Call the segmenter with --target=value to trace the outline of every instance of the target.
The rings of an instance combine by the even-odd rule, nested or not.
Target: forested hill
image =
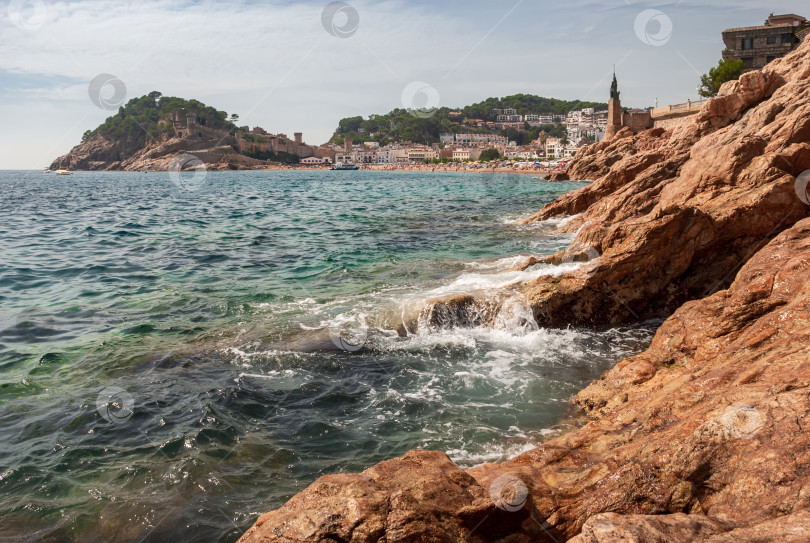
[[[196,100],[186,100],[182,98],[164,96],[155,90],[147,95],[132,99],[118,109],[117,113],[109,117],[97,128],[86,131],[81,141],[85,141],[96,133],[112,141],[138,141],[145,142],[148,138],[155,139],[173,130],[169,120],[174,113],[190,114],[195,116],[198,123],[209,128],[229,131],[237,128],[227,117],[227,113],[206,105]],[[232,115],[233,120],[239,119],[237,115]]]
[[[569,101],[524,94],[517,94],[502,98],[492,98],[461,108],[440,108],[431,116],[423,118],[413,115],[406,109],[396,109],[384,115],[370,115],[368,120],[360,116],[341,119],[331,141],[342,144],[346,137],[351,137],[356,144],[365,141],[377,141],[383,144],[393,141],[410,141],[427,144],[437,142],[441,133],[477,132],[482,133],[498,133],[517,140],[530,140],[541,130],[551,133],[559,132],[565,134],[560,126],[549,126],[537,127],[515,135],[516,130],[512,129],[505,131],[498,129],[479,128],[463,123],[464,119],[480,119],[486,121],[495,121],[496,117],[491,110],[513,108],[521,115],[532,114],[566,114],[571,111],[584,108],[607,109],[607,104],[598,102]]]

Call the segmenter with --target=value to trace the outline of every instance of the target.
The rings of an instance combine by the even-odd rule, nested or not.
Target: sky
[[[614,64],[624,106],[645,107],[696,99],[699,76],[718,62],[723,46],[720,34],[724,28],[762,24],[770,12],[810,15],[808,0],[685,0],[665,2],[634,0],[453,0],[442,2],[391,0],[310,1],[38,0],[0,1],[0,169],[40,169],[79,143],[82,133],[99,125],[124,101],[158,90],[165,95],[193,98],[240,117],[239,125],[260,126],[273,133],[303,132],[307,144],[326,143],[342,117],[385,113],[397,107],[430,106],[459,107],[493,97],[524,93],[556,98],[607,101]]]

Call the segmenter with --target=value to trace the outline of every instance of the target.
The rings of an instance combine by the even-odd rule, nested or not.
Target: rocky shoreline
[[[568,250],[541,260],[531,259],[522,268],[543,262],[588,261],[575,272],[511,287],[525,293],[541,326],[606,325],[666,316],[648,350],[621,362],[571,400],[585,424],[511,460],[462,470],[441,452],[413,451],[355,474],[323,476],[279,509],[262,515],[239,543],[275,542],[458,541],[487,542],[572,541],[579,543],[626,541],[810,541],[810,239],[810,199],[799,177],[810,169],[810,40],[796,51],[728,84],[689,121],[671,130],[653,129],[635,135],[624,129],[611,140],[591,146],[571,165],[570,177],[596,181],[549,204],[527,222],[574,215],[564,228],[578,234]],[[436,300],[431,308],[456,315],[456,322],[475,322],[475,298]]]

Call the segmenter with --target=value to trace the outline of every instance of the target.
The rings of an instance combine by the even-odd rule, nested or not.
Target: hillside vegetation
[[[370,141],[376,141],[383,145],[393,141],[409,141],[426,144],[438,142],[440,133],[491,133],[505,136],[519,144],[536,139],[542,131],[554,136],[565,137],[565,129],[560,123],[535,127],[524,126],[522,130],[511,128],[506,130],[487,128],[479,128],[463,123],[464,119],[480,119],[486,121],[496,121],[496,116],[492,114],[493,109],[514,108],[520,115],[533,114],[566,114],[571,111],[589,107],[601,110],[607,109],[607,104],[598,102],[569,101],[524,94],[518,94],[502,98],[491,98],[462,108],[454,109],[444,107],[437,109],[432,116],[425,118],[417,117],[405,109],[398,108],[384,115],[370,115],[368,119],[358,116],[341,119],[330,141],[342,144],[348,136],[355,143]],[[461,113],[456,115],[450,115],[454,112]]]
[[[123,106],[119,107],[118,112],[95,129],[85,132],[82,141],[86,141],[90,136],[98,134],[110,140],[135,142],[144,141],[148,138],[156,139],[160,136],[172,130],[172,125],[168,120],[177,112],[195,115],[199,124],[213,129],[232,130],[237,127],[227,119],[227,113],[206,105],[196,100],[186,100],[182,98],[163,96],[160,92],[154,91],[147,95],[132,99]]]

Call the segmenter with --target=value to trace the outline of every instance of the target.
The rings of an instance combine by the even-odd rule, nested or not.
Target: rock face
[[[727,286],[741,265],[776,234],[808,215],[808,208],[795,194],[796,176],[810,168],[810,80],[796,76],[810,71],[810,41],[793,54],[767,66],[765,72],[751,72],[723,86],[719,97],[710,100],[692,121],[669,132],[655,128],[634,136],[629,130],[622,130],[612,140],[587,147],[568,170],[573,179],[596,179],[593,184],[559,198],[525,222],[530,222],[568,215],[577,215],[565,228],[579,235],[562,259],[587,251],[600,256],[587,273],[568,275],[552,280],[543,278],[522,287],[540,324],[550,325],[619,323],[669,315],[684,302],[702,297]]]
[[[461,470],[440,452],[414,451],[356,474],[324,476],[279,509],[261,516],[239,543],[282,542],[462,541],[515,543],[572,540],[576,542],[810,541],[810,217],[810,203],[796,195],[796,176],[810,168],[810,40],[793,53],[724,86],[719,97],[708,102],[692,122],[669,132],[654,129],[635,135],[621,130],[611,141],[591,146],[571,167],[572,178],[595,178],[595,182],[548,205],[530,221],[577,214],[564,228],[580,231],[570,249],[541,261],[591,260],[577,271],[515,287],[527,296],[540,325],[627,322],[654,315],[669,315],[646,352],[623,360],[571,401],[585,424],[509,461]],[[427,309],[438,326],[448,314],[457,323],[482,311],[474,298],[461,296]]]
[[[241,155],[231,146],[236,140],[223,130],[221,134],[209,133],[183,137],[175,137],[161,141],[146,141],[108,140],[100,135],[96,134],[74,148],[67,154],[56,159],[49,168],[53,169],[90,170],[151,170],[166,171],[177,163],[177,157],[183,155],[192,155],[198,159],[195,164],[203,163],[209,169],[248,169],[265,164],[265,162]]]

